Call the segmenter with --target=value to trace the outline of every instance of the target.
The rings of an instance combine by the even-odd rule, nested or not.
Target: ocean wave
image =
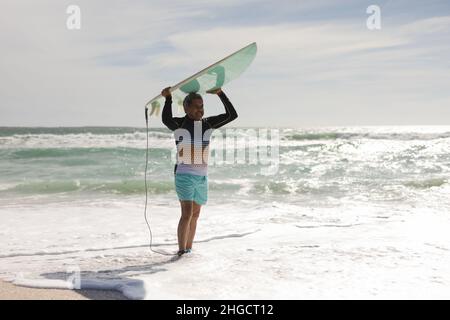
[[[20,194],[24,195],[35,194],[52,194],[65,193],[82,192],[112,194],[124,195],[143,194],[145,193],[145,185],[143,179],[135,180],[109,181],[110,182],[100,181],[70,180],[66,181],[36,181],[24,183],[20,183],[0,190],[0,194]],[[171,181],[147,181],[148,192],[151,194],[162,194],[170,192],[174,189],[174,183]]]
[[[326,132],[324,133],[295,133],[286,135],[282,138],[285,140],[293,140],[297,141],[308,140],[333,140],[346,136],[346,135],[341,134],[333,132]]]
[[[140,133],[145,134],[147,128],[129,127],[0,127],[0,137],[15,136],[51,135],[74,135],[72,134],[80,135],[84,134],[99,135],[114,135],[133,134]],[[165,134],[170,132],[166,128],[152,128],[148,131],[155,133],[160,133]]]
[[[20,194],[24,195],[39,194],[50,194],[65,193],[84,192],[122,195],[145,194],[145,189],[144,178],[140,179],[132,179],[116,181],[83,180],[79,179],[67,180],[41,181],[33,181],[22,183],[3,185],[0,190],[0,194]],[[175,192],[173,179],[167,180],[152,181],[152,177],[148,177],[147,184],[149,194],[163,194]],[[240,182],[209,181],[209,190],[213,192],[237,192],[245,186]],[[262,188],[256,187],[257,190]]]
[[[446,129],[427,128],[416,132],[409,128],[369,128],[326,129],[319,130],[283,129],[279,151],[279,165],[277,174],[270,179],[260,174],[262,168],[266,168],[268,164],[244,162],[221,165],[213,163],[213,151],[222,151],[220,143],[212,145],[209,170],[210,176],[210,190],[227,199],[233,196],[255,197],[259,199],[270,199],[278,196],[288,201],[297,199],[337,197],[365,197],[369,200],[390,199],[392,191],[382,189],[387,185],[394,189],[394,198],[415,196],[422,191],[427,194],[429,188],[447,186],[450,172],[449,162],[450,130]],[[115,128],[94,130],[83,128],[86,132],[74,132],[74,128],[60,128],[61,135],[46,129],[20,128],[20,132],[12,130],[13,135],[0,137],[0,194],[20,195],[69,193],[74,195],[78,193],[131,194],[144,194],[145,142],[145,130],[132,128]],[[150,133],[148,174],[149,180],[149,192],[163,194],[173,191],[173,170],[172,153],[175,149],[172,133],[164,129],[153,129]],[[416,138],[425,139],[440,138],[432,141],[416,141]],[[246,132],[242,131],[238,137],[247,137]],[[266,142],[257,141],[261,146]]]
[[[209,188],[212,197],[217,199],[224,197],[238,201],[244,198],[267,201],[281,198],[287,203],[300,201],[304,203],[323,201],[333,199],[355,199],[369,201],[397,201],[417,198],[417,193],[434,188],[445,188],[448,184],[448,180],[443,178],[416,180],[396,182],[384,185],[379,185],[375,182],[365,181],[347,181],[322,182],[306,181],[262,181],[254,180],[239,181],[235,179],[231,181],[210,179]],[[144,196],[145,192],[144,179],[130,179],[114,181],[108,181],[75,179],[72,180],[34,181],[5,185],[0,188],[0,197],[11,198],[19,198],[33,196],[51,197],[55,195],[66,196],[70,198],[100,196],[119,198],[125,196]],[[176,200],[175,186],[172,177],[168,180],[153,180],[150,176],[147,182],[149,195],[171,195]]]
[[[81,158],[85,157],[85,161],[96,157],[108,155],[114,157],[123,156],[125,155],[133,157],[143,157],[145,154],[145,149],[118,147],[116,148],[31,148],[3,150],[1,153],[5,159],[26,159],[49,158]],[[149,148],[149,156],[154,157],[159,157],[166,156],[170,153],[168,150],[156,148]]]
[[[293,132],[286,134],[282,137],[282,140],[289,141],[298,141],[321,140],[334,140],[341,139],[345,140],[356,139],[390,140],[398,140],[402,141],[417,140],[426,140],[445,139],[450,138],[450,130],[449,132],[433,133],[402,132],[398,133],[394,132],[390,133],[386,132],[374,133],[369,132],[365,133],[361,132],[303,132],[299,133]]]
[[[418,189],[426,189],[434,187],[440,187],[448,183],[448,180],[444,178],[434,178],[430,179],[419,180],[415,180],[405,181],[401,184],[407,187],[410,187]]]
[[[146,146],[146,133],[137,131],[128,133],[104,134],[101,135],[89,133],[72,133],[57,135],[59,134],[28,134],[0,135],[0,149],[23,148],[65,148],[69,147],[78,148],[101,147],[105,148],[122,147],[131,147],[144,149]],[[153,131],[149,132],[148,138],[150,147],[157,148],[171,148],[174,144],[172,133],[167,130],[167,132]]]

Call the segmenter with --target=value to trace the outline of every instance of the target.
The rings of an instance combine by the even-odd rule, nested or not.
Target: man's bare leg
[[[199,216],[201,208],[201,205],[197,204],[194,200],[193,205],[192,213],[193,212],[190,222],[190,225],[187,243],[186,245],[186,249],[192,249],[193,242],[195,235],[197,223]]]
[[[179,250],[185,250],[188,238],[189,231],[189,227],[192,215],[193,209],[193,201],[180,201],[181,209],[181,218],[180,218],[177,232],[178,236],[178,240]]]

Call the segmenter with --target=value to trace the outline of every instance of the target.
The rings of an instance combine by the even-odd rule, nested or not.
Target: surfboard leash
[[[148,162],[149,140],[148,135],[149,137],[148,118],[148,107],[146,104],[145,109],[146,131],[146,151],[145,172],[144,176],[145,192],[145,199],[144,216],[149,232],[150,239],[149,246],[150,251],[163,255],[168,256],[175,256],[178,254],[170,254],[158,251],[153,249],[152,246],[152,232],[149,220],[147,217],[147,213],[148,193],[147,178]]]

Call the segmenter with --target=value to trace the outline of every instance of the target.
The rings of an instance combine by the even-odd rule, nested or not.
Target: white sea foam
[[[4,137],[0,137],[0,148],[77,148],[133,148],[144,149],[146,145],[145,132],[137,132],[135,133],[111,134],[96,135],[91,133],[73,134],[58,135],[54,134],[39,134],[17,135]],[[154,148],[172,148],[174,144],[171,133],[161,133],[150,133],[149,138],[149,147]]]
[[[448,128],[420,127],[375,128],[287,129],[281,137],[280,168],[275,176],[261,176],[258,166],[241,165],[210,167],[210,191],[208,204],[202,208],[193,253],[178,260],[152,253],[148,249],[149,238],[143,215],[144,204],[143,171],[145,133],[103,134],[53,134],[1,136],[0,148],[9,158],[0,160],[1,183],[0,190],[0,277],[14,279],[16,285],[74,289],[74,270],[80,270],[80,288],[116,290],[133,299],[217,299],[382,298],[450,298],[450,235],[450,168]],[[172,164],[168,162],[168,150],[151,150],[149,164],[148,183],[150,187],[148,212],[152,227],[154,248],[170,252],[178,250],[176,232],[180,211],[173,184]],[[81,157],[78,152],[40,154],[40,149],[21,151],[27,148],[63,148],[67,146],[85,148],[137,147],[140,151],[84,153]],[[150,137],[152,145],[162,149],[174,148],[173,140],[169,132],[153,132]]]
[[[261,203],[239,208],[233,204],[218,206],[212,204],[204,208],[199,221],[197,241],[192,255],[176,260],[149,252],[147,246],[148,239],[142,216],[142,207],[131,202],[123,201],[114,205],[101,202],[81,205],[51,205],[25,210],[0,210],[4,223],[0,229],[1,247],[1,275],[8,278],[18,274],[15,284],[35,287],[72,288],[70,267],[77,266],[81,272],[81,288],[117,290],[134,299],[177,299],[314,298],[419,298],[427,291],[427,298],[444,298],[450,295],[447,284],[450,278],[449,234],[450,218],[437,208],[403,206],[391,207],[359,204],[355,202],[333,207],[311,208],[282,203]],[[176,202],[150,206],[155,247],[174,252],[176,248],[176,225],[180,214]]]

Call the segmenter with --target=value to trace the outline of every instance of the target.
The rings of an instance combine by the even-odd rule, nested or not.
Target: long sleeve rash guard
[[[162,121],[170,130],[174,132],[177,149],[177,162],[174,173],[185,173],[203,176],[207,176],[207,166],[209,151],[209,147],[210,137],[214,129],[217,129],[234,120],[238,117],[236,111],[224,92],[218,94],[225,108],[225,113],[205,118],[198,121],[194,121],[187,116],[181,117],[172,117],[172,96],[166,98],[162,114]]]

